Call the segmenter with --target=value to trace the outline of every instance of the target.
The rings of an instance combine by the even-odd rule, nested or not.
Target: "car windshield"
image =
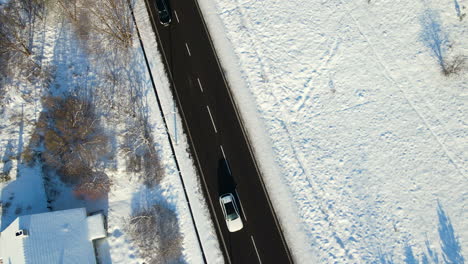
[[[234,220],[238,218],[238,216],[234,208],[234,206],[232,202],[229,202],[225,204],[227,217],[228,220]]]

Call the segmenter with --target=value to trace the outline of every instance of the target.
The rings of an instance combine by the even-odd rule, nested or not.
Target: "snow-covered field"
[[[268,0],[201,0],[200,5],[252,141],[271,196],[297,263],[462,263],[468,259],[468,200],[467,148],[468,84],[466,71],[449,76],[441,74],[440,61],[451,62],[457,55],[468,56],[467,18],[461,19],[467,11],[465,0],[404,1],[366,0],[342,1],[338,0],[290,1]]]

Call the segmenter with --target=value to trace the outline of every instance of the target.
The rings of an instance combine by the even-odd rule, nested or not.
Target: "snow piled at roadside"
[[[456,76],[444,77],[432,50],[439,45],[447,61],[457,54],[468,55],[466,21],[460,21],[459,16],[466,10],[462,1],[354,1],[288,1],[200,0],[200,5],[255,149],[266,184],[296,261],[302,263],[422,262],[459,261],[468,259],[467,160],[467,85],[466,72]],[[422,36],[432,31],[439,33],[439,41],[431,42]]]

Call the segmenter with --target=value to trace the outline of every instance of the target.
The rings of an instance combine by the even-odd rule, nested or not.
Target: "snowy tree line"
[[[150,189],[157,186],[163,178],[162,164],[158,155],[149,120],[147,102],[143,100],[147,89],[141,76],[147,70],[145,65],[135,57],[135,30],[129,5],[133,0],[11,0],[0,6],[0,100],[3,101],[4,83],[21,79],[35,85],[40,83],[43,88],[38,94],[25,93],[21,96],[41,97],[42,111],[35,121],[35,130],[28,145],[22,153],[22,162],[29,165],[41,164],[45,177],[52,177],[56,174],[63,183],[73,186],[74,194],[93,199],[105,198],[112,187],[113,181],[111,172],[116,169],[113,165],[117,156],[125,156],[127,173]],[[181,238],[175,212],[165,204],[158,204],[135,212],[129,218],[132,224],[128,230],[131,237],[149,263],[165,263],[178,259],[181,253]],[[45,24],[51,13],[60,18],[57,23],[72,30],[80,48],[85,52],[89,62],[88,69],[82,72],[67,72],[77,82],[64,85],[57,96],[56,80],[59,70],[63,73],[67,69],[57,69],[56,65],[43,65],[42,45],[35,34],[44,30]],[[146,253],[149,244],[141,240],[156,236],[151,243],[160,252],[158,256]],[[53,201],[55,192],[52,181],[45,179],[49,202]],[[9,181],[8,175],[2,175],[1,180]],[[143,237],[135,235],[142,232],[149,235]]]

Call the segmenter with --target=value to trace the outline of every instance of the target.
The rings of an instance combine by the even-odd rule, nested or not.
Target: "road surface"
[[[292,263],[291,257],[258,171],[229,91],[198,7],[195,0],[171,0],[172,23],[166,27],[159,23],[155,0],[145,0],[163,57],[166,68],[169,73],[172,85],[185,126],[184,130],[188,134],[191,148],[199,173],[202,177],[201,181],[224,256],[227,263]],[[244,229],[234,233],[228,231],[219,202],[219,195],[229,192],[234,193],[244,224]]]

